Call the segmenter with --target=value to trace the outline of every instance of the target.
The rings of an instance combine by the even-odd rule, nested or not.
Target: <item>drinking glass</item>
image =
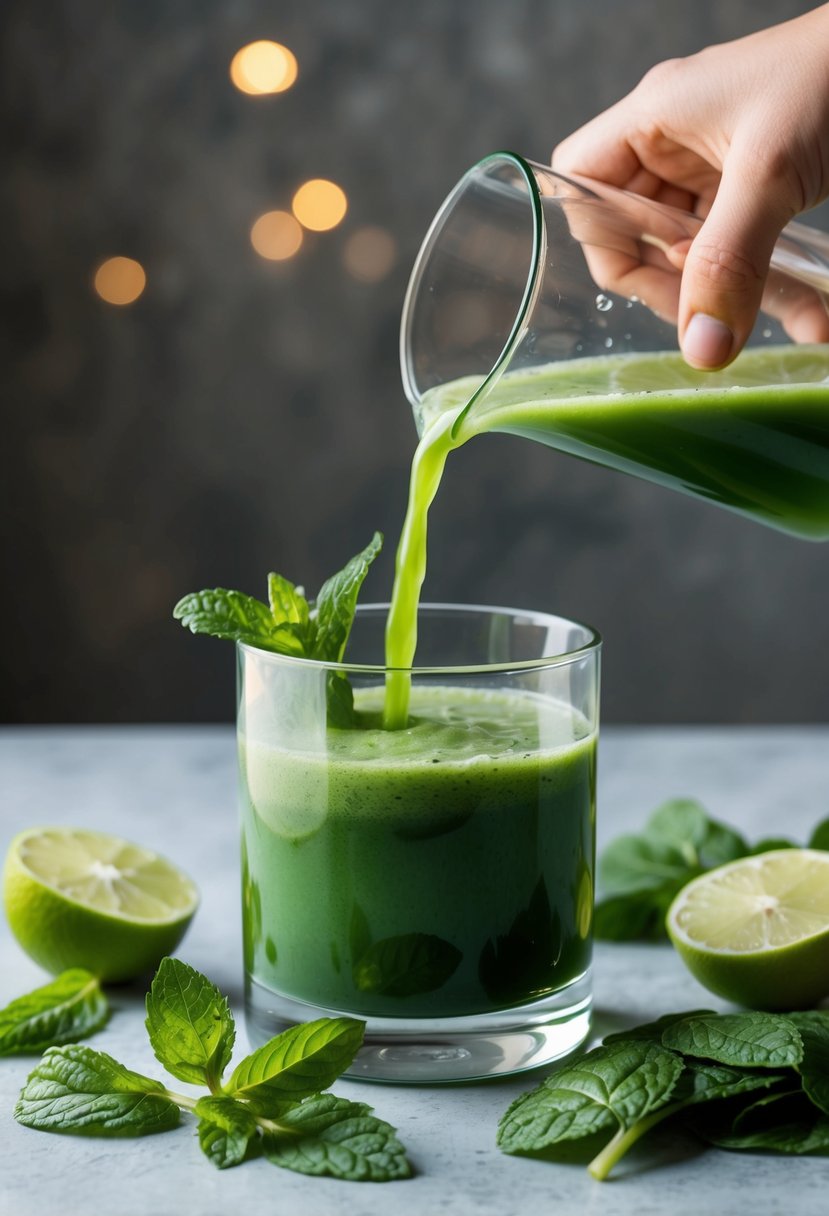
[[[585,625],[541,613],[502,608],[423,605],[419,613],[418,667],[411,669],[411,716],[403,731],[380,729],[386,670],[381,663],[387,605],[369,605],[357,609],[347,664],[322,663],[238,646],[238,734],[242,832],[244,945],[248,1033],[257,1046],[288,1026],[325,1016],[348,1015],[366,1021],[365,1043],[348,1073],[353,1077],[394,1082],[455,1081],[515,1072],[552,1061],[576,1047],[588,1033],[590,1019],[595,800],[600,638]],[[349,728],[329,717],[334,681],[339,706],[347,678],[357,715]]]

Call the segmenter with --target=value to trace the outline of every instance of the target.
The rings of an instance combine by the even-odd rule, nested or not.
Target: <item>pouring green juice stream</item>
[[[723,373],[695,372],[675,353],[609,356],[567,361],[529,371],[509,372],[470,410],[465,409],[481,378],[459,379],[426,393],[420,407],[421,440],[413,461],[409,502],[400,542],[387,634],[385,728],[400,729],[407,721],[408,678],[403,670],[411,666],[415,655],[417,602],[426,567],[426,518],[450,451],[477,435],[493,430],[530,438],[565,452],[692,494],[804,539],[829,540],[829,347],[791,347],[749,349]]]

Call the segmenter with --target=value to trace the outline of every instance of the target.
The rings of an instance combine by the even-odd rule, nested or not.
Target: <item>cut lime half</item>
[[[26,830],[13,839],[8,851],[3,874],[3,891],[7,920],[20,945],[37,963],[55,974],[72,967],[84,967],[104,981],[125,981],[151,969],[178,945],[198,906],[198,891],[191,880],[160,855],[117,837],[82,829],[52,827]]]
[[[802,1009],[814,1005],[829,993],[829,852],[795,848],[777,850],[732,862],[697,877],[680,891],[667,913],[667,929],[675,947],[693,975],[710,991],[744,1006],[768,1009]]]

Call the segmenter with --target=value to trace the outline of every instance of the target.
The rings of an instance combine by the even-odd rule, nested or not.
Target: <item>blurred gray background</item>
[[[413,5],[380,0],[55,0],[45,5],[6,0],[1,12],[4,169],[2,177],[3,463],[2,719],[7,722],[224,720],[233,713],[233,648],[185,633],[169,616],[180,594],[204,586],[235,586],[264,597],[266,572],[273,568],[313,590],[381,527],[388,546],[365,588],[366,599],[387,598],[415,433],[399,379],[396,332],[408,271],[433,212],[456,179],[483,154],[505,146],[545,161],[556,141],[632,87],[652,63],[783,20],[814,6],[775,0],[469,0],[421,0]],[[487,436],[455,454],[432,517],[427,597],[542,608],[588,620],[605,635],[605,722],[778,722],[827,719],[829,548],[789,539],[738,517],[513,438]],[[316,176],[338,181],[348,196],[347,218],[331,232],[307,235],[296,257],[266,262],[250,246],[250,225],[264,211],[287,208],[298,184]],[[239,47],[258,38],[290,46],[300,65],[295,87],[276,96],[248,97],[231,85],[227,66]],[[113,254],[135,257],[147,270],[146,292],[128,308],[105,304],[91,289],[96,265]],[[354,237],[367,227],[385,229],[394,264],[355,267]]]

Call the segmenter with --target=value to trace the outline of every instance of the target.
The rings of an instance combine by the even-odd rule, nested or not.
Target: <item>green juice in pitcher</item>
[[[467,411],[465,407],[480,379],[463,378],[426,393],[421,404],[421,428],[434,430],[438,419],[455,418],[451,431],[455,445],[487,431],[506,432],[539,441],[562,451],[691,494],[793,535],[810,540],[829,540],[829,346],[795,346],[749,349],[722,372],[698,372],[688,367],[678,353],[631,354],[570,360],[531,370],[508,372]]]

